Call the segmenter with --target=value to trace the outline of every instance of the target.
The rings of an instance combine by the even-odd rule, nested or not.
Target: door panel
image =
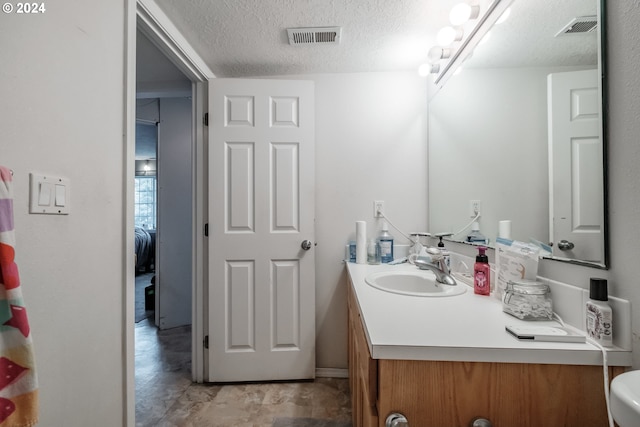
[[[228,170],[226,186],[227,190],[226,192],[228,212],[226,212],[226,231],[229,233],[240,232],[251,232],[255,230],[254,204],[255,194],[253,170],[254,162],[254,143],[226,142],[226,157],[225,162],[227,166]]]
[[[211,85],[210,104],[209,189],[210,236],[209,241],[209,380],[214,382],[280,380],[313,378],[315,374],[315,282],[314,247],[307,251],[300,248],[303,240],[314,241],[314,125],[313,86],[312,82],[273,80],[215,79]]]

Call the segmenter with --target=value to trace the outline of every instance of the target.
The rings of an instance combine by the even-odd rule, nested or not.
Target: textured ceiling
[[[435,33],[447,23],[449,8],[463,0],[182,0],[155,0],[218,77],[238,77],[341,72],[363,72],[416,70],[426,59],[428,49],[435,44]],[[500,52],[499,57],[504,63],[492,63],[487,66],[515,66],[519,64],[534,65],[554,61],[555,65],[572,65],[567,61],[586,60],[584,55],[594,55],[595,49],[578,47],[578,39],[593,36],[577,36],[556,46],[548,36],[550,30],[553,34],[568,22],[568,16],[595,13],[596,0],[514,0],[514,16],[502,25],[510,29],[497,46],[500,37],[496,36],[490,52]],[[339,45],[312,45],[290,46],[287,39],[286,28],[336,26],[342,27],[342,39]],[[479,59],[473,59],[479,63],[482,55],[477,51]],[[478,0],[485,6],[489,0]],[[493,53],[487,56],[497,58]]]
[[[424,59],[438,28],[445,23],[449,7],[460,0],[204,0],[156,0],[161,7],[218,77],[231,77],[340,72],[390,71],[401,69],[416,69]],[[342,27],[342,39],[339,45],[315,45],[289,46],[286,28],[336,26]]]

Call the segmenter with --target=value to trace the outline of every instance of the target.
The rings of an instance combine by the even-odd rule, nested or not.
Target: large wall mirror
[[[451,77],[431,100],[429,107],[429,228],[432,233],[457,231],[471,220],[470,200],[481,201],[480,230],[494,245],[500,220],[511,220],[511,238],[523,242],[537,241],[552,245],[550,258],[602,268],[607,268],[605,146],[605,67],[603,52],[605,30],[602,17],[605,6],[605,0],[513,0],[508,20],[492,26],[490,32],[462,64],[462,71]],[[466,241],[467,229],[451,237],[454,241]]]

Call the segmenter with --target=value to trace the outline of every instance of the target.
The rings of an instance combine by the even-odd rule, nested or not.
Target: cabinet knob
[[[405,416],[399,413],[392,413],[386,418],[385,427],[409,427],[409,424]]]
[[[482,418],[474,418],[469,425],[469,427],[493,427],[493,425],[488,419]]]

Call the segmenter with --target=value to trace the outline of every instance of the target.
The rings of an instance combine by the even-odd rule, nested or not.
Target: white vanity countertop
[[[394,265],[366,265],[347,263],[348,273],[353,284],[362,317],[371,355],[376,359],[432,360],[483,362],[562,364],[583,365],[602,365],[602,351],[590,343],[568,343],[520,341],[505,331],[505,325],[530,325],[534,323],[520,320],[503,312],[501,302],[493,296],[482,296],[474,294],[473,289],[459,281],[458,286],[467,286],[467,291],[462,295],[446,297],[421,297],[400,295],[379,290],[365,283],[365,276],[374,272],[393,270],[415,271],[416,267],[410,264]],[[632,366],[632,352],[617,347],[608,349],[608,363],[612,366]],[[549,325],[558,326],[558,322],[535,322],[536,326]]]

